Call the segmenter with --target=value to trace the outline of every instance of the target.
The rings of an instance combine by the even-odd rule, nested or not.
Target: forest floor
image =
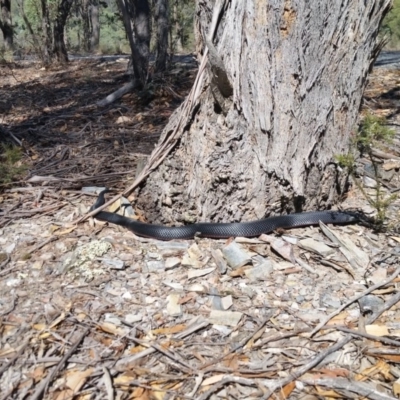
[[[171,241],[167,242],[139,238],[124,229],[91,220],[71,227],[71,222],[88,211],[95,198],[95,188],[107,186],[122,191],[132,182],[154,147],[169,117],[187,95],[196,74],[196,62],[188,55],[165,76],[156,79],[151,91],[126,95],[119,101],[105,108],[95,104],[126,83],[126,59],[72,62],[66,69],[42,70],[32,63],[0,66],[0,135],[21,144],[28,171],[24,178],[3,187],[0,196],[0,399],[269,399],[320,399],[343,398],[394,399],[400,396],[400,241],[399,226],[400,199],[396,199],[388,208],[389,231],[380,233],[361,225],[308,227],[262,236],[256,239]],[[364,99],[364,110],[386,117],[397,134],[392,144],[380,150],[380,177],[385,195],[400,193],[400,71],[380,68],[373,71]],[[373,211],[358,189],[351,190],[341,207],[361,208],[368,213]],[[361,159],[359,172],[369,194],[374,194],[370,162]]]

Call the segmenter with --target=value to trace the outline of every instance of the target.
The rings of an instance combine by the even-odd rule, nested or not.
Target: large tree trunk
[[[197,89],[197,93],[202,93],[192,114],[182,126],[185,131],[172,152],[147,180],[139,195],[139,204],[146,210],[150,220],[165,223],[203,221],[242,221],[261,218],[270,214],[330,208],[345,191],[346,177],[334,163],[334,155],[347,152],[351,134],[355,127],[367,75],[376,45],[379,25],[390,4],[390,0],[316,0],[247,0],[215,1],[216,5],[223,3],[225,8],[221,15],[213,18],[218,21],[215,37],[209,37],[214,0],[201,0],[197,10],[197,48],[208,52],[208,65],[202,87]],[[172,132],[181,112],[189,106],[185,103],[171,119],[162,136],[163,141]]]
[[[1,16],[1,28],[3,35],[4,42],[4,46],[5,50],[13,50],[13,32],[11,12],[11,5],[10,0],[0,0]]]
[[[156,38],[156,53],[155,72],[163,72],[166,68],[168,53],[168,39],[169,29],[168,6],[168,0],[155,0],[155,15],[154,17],[157,31]]]
[[[56,57],[58,62],[63,63],[68,63],[68,56],[64,40],[64,30],[66,23],[71,7],[73,3],[73,0],[61,0],[58,7],[56,17],[54,24],[53,33],[54,37],[53,48],[53,53]]]

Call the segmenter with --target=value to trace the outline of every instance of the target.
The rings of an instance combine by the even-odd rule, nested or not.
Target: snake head
[[[109,192],[111,192],[111,190],[107,188],[106,188],[100,192],[97,199],[95,203],[90,209],[90,211],[92,211],[97,208],[105,204],[105,194]]]

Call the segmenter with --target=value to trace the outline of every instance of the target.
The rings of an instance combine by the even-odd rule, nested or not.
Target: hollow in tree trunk
[[[197,7],[196,36],[199,53],[208,51],[208,60],[204,78],[196,92],[201,93],[190,117],[180,130],[185,130],[172,151],[149,177],[140,191],[138,203],[146,211],[150,221],[166,223],[205,221],[242,221],[262,218],[269,215],[331,208],[345,192],[346,176],[336,165],[334,156],[347,151],[352,131],[355,127],[368,71],[376,49],[379,25],[390,5],[390,0],[315,1],[303,0],[230,0],[202,0]],[[186,102],[176,112],[163,132],[162,140],[172,133],[180,114],[189,106]],[[211,27],[213,18],[216,23],[215,35]],[[221,12],[216,14],[216,7],[221,6]]]

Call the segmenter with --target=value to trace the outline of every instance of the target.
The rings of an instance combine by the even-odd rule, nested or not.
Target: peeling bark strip
[[[390,0],[352,0],[330,1],[287,0],[249,1],[235,0],[227,1],[214,38],[208,37],[213,7],[213,0],[203,0],[198,3],[196,28],[197,48],[203,51],[210,47],[217,52],[218,65],[223,65],[226,78],[221,78],[232,86],[232,94],[227,100],[223,95],[223,108],[213,90],[222,83],[211,84],[218,67],[209,63],[198,108],[189,125],[182,129],[186,131],[174,150],[148,179],[139,196],[139,204],[146,210],[150,220],[165,223],[203,221],[242,221],[261,218],[271,213],[324,209],[334,204],[343,193],[347,179],[334,164],[333,156],[347,151],[350,135],[355,126],[368,71],[376,45],[379,25],[390,4]],[[181,107],[165,129],[161,141],[174,129]]]

